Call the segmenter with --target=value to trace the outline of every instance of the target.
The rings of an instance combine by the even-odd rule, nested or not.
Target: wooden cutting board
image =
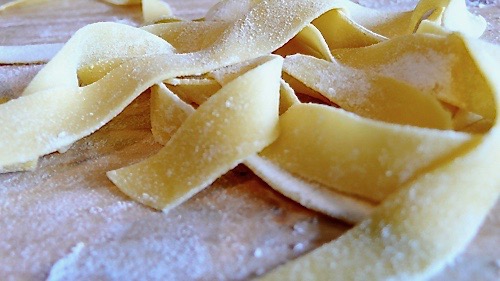
[[[306,209],[275,192],[243,166],[238,167],[218,180],[211,186],[168,214],[157,212],[133,202],[119,191],[105,176],[105,172],[147,158],[160,148],[152,139],[149,122],[148,94],[144,93],[116,118],[94,134],[75,143],[70,150],[63,154],[55,153],[42,158],[36,171],[0,175],[0,280],[44,280],[50,275],[55,280],[129,280],[137,279],[184,280],[209,280],[250,279],[338,237],[351,226]],[[86,24],[99,21],[115,21],[135,25],[141,22],[140,8],[136,7],[117,7],[100,2],[82,0],[72,1],[54,0],[49,6],[35,2],[29,7],[12,9],[0,14],[0,45],[11,45],[65,42],[73,32]],[[433,280],[499,280],[500,276],[500,203],[486,220],[478,235],[462,255]],[[17,97],[30,80],[43,65],[0,65],[0,96]],[[190,18],[200,17],[217,0],[170,0],[178,15]],[[499,43],[500,9],[492,5],[472,10],[485,16],[490,23],[484,39]],[[380,1],[374,3],[383,6],[393,1]],[[361,1],[370,4],[375,1]]]

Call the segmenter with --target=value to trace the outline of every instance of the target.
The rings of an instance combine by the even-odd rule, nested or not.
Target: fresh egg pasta
[[[141,93],[151,88],[151,125],[155,140],[164,146],[157,154],[143,161],[107,173],[110,180],[123,192],[135,200],[156,209],[167,211],[181,204],[238,164],[243,163],[273,188],[305,206],[357,225],[339,238],[270,272],[261,280],[329,280],[333,277],[344,280],[420,279],[430,277],[459,254],[475,234],[500,193],[498,167],[500,135],[497,118],[500,107],[499,48],[476,39],[485,30],[485,20],[468,12],[463,0],[438,1],[422,0],[413,11],[390,13],[369,9],[345,0],[322,0],[222,1],[212,8],[203,19],[192,21],[176,18],[169,6],[160,1],[142,1],[145,23],[153,24],[138,28],[112,23],[94,23],[79,30],[35,77],[20,97],[0,104],[0,172],[33,169],[39,156],[61,150],[97,130],[117,115]],[[47,58],[23,57],[4,46],[6,55],[0,57],[0,63],[39,62]],[[141,1],[107,1],[119,5],[137,4]],[[1,11],[27,1],[1,6]]]

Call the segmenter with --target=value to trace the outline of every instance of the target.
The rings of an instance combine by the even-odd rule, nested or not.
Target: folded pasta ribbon
[[[278,109],[281,66],[282,61],[280,57],[272,56],[266,62],[247,72],[225,85],[194,112],[190,114],[159,153],[137,164],[114,171],[108,172],[108,177],[125,193],[137,200],[153,208],[167,210],[178,205],[209,185],[219,177],[243,161],[247,157],[256,153],[275,140],[278,134]]]
[[[330,280],[332,276],[342,280],[381,280],[394,279],[415,280],[426,279],[440,270],[465,248],[474,236],[489,211],[495,203],[500,193],[500,176],[497,171],[500,154],[500,128],[496,116],[494,125],[486,134],[472,138],[464,143],[461,148],[442,159],[430,169],[408,181],[399,189],[385,199],[372,215],[336,240],[322,246],[309,254],[290,262],[266,275],[259,280]],[[494,109],[497,113],[500,109],[500,84],[498,69],[493,62],[496,58],[484,50],[490,50],[498,53],[498,47],[471,39],[463,39],[465,51],[481,74],[486,87],[493,93]],[[449,137],[449,132],[442,132],[443,137]],[[283,125],[283,133],[287,129]],[[370,266],[358,266],[364,264]]]
[[[325,0],[307,0],[311,4],[305,8],[278,1],[260,3],[242,18],[233,23],[210,45],[193,53],[173,54],[173,48],[166,41],[145,31],[124,25],[108,23],[100,23],[87,26],[76,33],[63,48],[35,77],[25,90],[22,97],[0,105],[0,122],[5,124],[0,132],[0,167],[15,165],[35,160],[39,157],[65,147],[98,129],[114,117],[139,94],[157,82],[176,77],[205,73],[218,68],[270,53],[287,42],[311,21],[329,9],[333,4]],[[274,11],[284,7],[289,11],[283,17],[272,17]],[[272,37],[258,30],[277,31]],[[46,103],[46,107],[37,106]]]
[[[39,72],[25,90],[21,97],[0,105],[0,121],[2,125],[0,147],[0,167],[18,164],[35,160],[40,156],[52,152],[70,145],[75,141],[93,132],[119,113],[136,96],[150,86],[141,82],[146,76],[134,62],[125,63],[120,57],[131,57],[154,54],[160,55],[172,53],[173,48],[166,42],[155,36],[135,28],[111,23],[102,23],[88,26],[78,32],[65,46],[52,61]],[[84,87],[79,87],[80,80],[90,82],[85,72],[78,73],[78,69],[89,65],[96,70],[109,68],[110,63],[120,66],[102,80]],[[139,71],[142,73],[133,76],[134,71]],[[131,78],[124,81],[124,77]]]

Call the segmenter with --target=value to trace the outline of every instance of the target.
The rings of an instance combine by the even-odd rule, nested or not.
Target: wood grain
[[[339,236],[351,226],[308,210],[276,193],[243,166],[238,167],[221,178],[210,187],[168,214],[160,213],[137,204],[126,197],[106,178],[105,172],[143,159],[153,154],[160,148],[152,139],[149,122],[149,95],[144,93],[120,115],[97,132],[75,143],[69,151],[63,154],[56,153],[43,157],[35,172],[0,174],[0,280],[44,280],[56,263],[53,274],[60,273],[64,280],[115,280],[119,279],[208,280],[249,279]],[[116,7],[102,2],[81,0],[71,1],[56,0],[47,5],[34,4],[28,8],[10,10],[0,14],[0,45],[64,42],[79,28],[89,23],[100,21],[116,21],[136,25],[141,21],[139,7]],[[436,276],[433,280],[498,280],[500,272],[499,260],[500,206],[496,205],[477,236],[455,263]],[[43,65],[2,66],[0,68],[0,96],[15,97]],[[170,3],[179,14],[188,18],[199,18],[216,0],[203,0],[175,1]],[[474,11],[484,15],[490,23],[485,39],[498,43],[499,8],[491,6]]]

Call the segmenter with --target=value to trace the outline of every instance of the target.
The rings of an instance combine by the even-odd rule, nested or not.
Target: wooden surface
[[[96,133],[75,143],[69,151],[63,154],[54,153],[43,158],[34,172],[0,174],[0,280],[45,280],[52,268],[52,278],[60,277],[64,280],[122,280],[126,279],[205,280],[249,279],[337,237],[351,226],[308,210],[276,193],[243,166],[239,166],[189,201],[167,214],[157,212],[135,203],[121,193],[105,176],[105,172],[143,159],[153,154],[160,148],[152,139],[149,122],[148,94],[146,92],[116,118]],[[27,8],[10,10],[0,14],[0,45],[65,42],[74,31],[88,23],[106,20],[122,22],[135,25],[141,21],[140,10],[136,7],[115,7],[101,2],[81,0],[75,1],[56,0],[50,8],[36,3]],[[500,223],[498,203],[474,240],[462,255],[433,280],[497,280],[500,276]],[[16,66],[0,65],[0,96],[16,97],[42,65],[28,65]],[[215,0],[170,1],[178,14],[191,18],[200,17]],[[485,39],[498,43],[499,7],[489,7],[473,9],[487,18],[490,23]],[[391,1],[378,1],[383,4]]]

